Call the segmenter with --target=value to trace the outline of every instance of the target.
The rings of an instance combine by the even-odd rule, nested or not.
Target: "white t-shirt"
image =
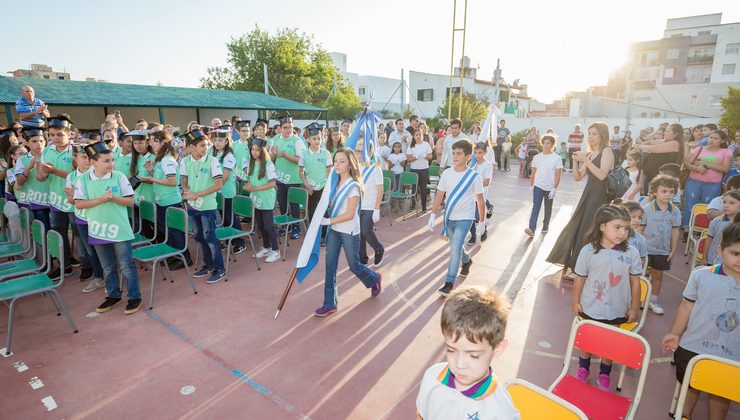
[[[402,132],[398,132],[398,130],[395,130],[389,135],[387,144],[392,148],[394,143],[402,143],[402,153],[405,154],[407,149],[409,145],[413,140],[412,136],[409,132],[405,130]]]
[[[383,186],[383,181],[382,170],[373,164],[373,172],[368,178],[367,183],[364,184],[364,195],[361,201],[361,210],[374,210],[377,197],[377,185]],[[363,181],[364,177],[362,177]]]
[[[331,225],[331,229],[338,232],[353,235],[360,234],[360,221],[359,212],[356,211],[353,218],[347,221]],[[352,188],[336,214],[338,216],[344,214],[347,210],[348,203],[351,197],[360,197],[360,192],[358,188]],[[338,193],[341,188],[341,185],[337,185]]]
[[[503,384],[500,384],[494,375],[483,393],[483,397],[478,399],[466,396],[460,391],[442,382],[447,369],[447,363],[438,363],[427,369],[423,376],[416,402],[416,407],[418,415],[425,420],[464,420],[468,419],[487,420],[519,420],[520,416]]]
[[[417,169],[415,170],[425,169],[429,167],[429,163],[426,156],[432,153],[431,146],[427,142],[423,142],[420,144],[415,144],[414,147],[410,147],[406,150],[406,154],[414,156],[417,159],[409,163],[411,169]]]
[[[393,170],[395,174],[400,174],[404,172],[404,166],[400,162],[405,162],[406,158],[405,154],[390,154],[387,159],[392,165],[391,170]]]
[[[382,159],[386,161],[387,161],[388,157],[391,153],[391,149],[389,146],[384,144],[384,145],[379,147],[379,154]]]
[[[484,199],[486,198],[492,181],[493,165],[488,160],[484,160],[486,161],[476,163],[475,169],[481,177],[481,180],[483,184],[484,195]],[[486,179],[490,180],[488,186],[485,186],[485,181]]]
[[[474,180],[462,195],[453,208],[449,218],[451,220],[475,220],[475,215],[476,203],[475,198],[476,194],[483,194],[483,184],[480,176],[476,175]],[[450,195],[457,185],[460,180],[464,175],[466,171],[458,172],[451,168],[442,173],[437,187],[438,191],[447,193],[446,200],[449,200]],[[447,205],[451,205],[448,201]]]
[[[539,188],[545,191],[550,191],[554,189],[555,173],[563,168],[562,161],[559,155],[552,153],[546,154],[540,153],[535,155],[532,162],[532,167],[537,169],[535,176],[534,185]]]
[[[453,166],[452,157],[452,145],[459,140],[468,139],[467,135],[461,133],[457,137],[449,136],[444,139],[443,146],[442,155],[439,162],[441,168]]]

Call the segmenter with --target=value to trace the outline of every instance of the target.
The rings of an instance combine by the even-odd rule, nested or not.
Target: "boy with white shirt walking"
[[[555,197],[556,191],[560,181],[561,171],[563,167],[562,160],[560,156],[551,151],[556,141],[552,135],[544,135],[541,140],[543,152],[534,156],[531,166],[532,168],[532,173],[530,177],[530,185],[533,189],[533,206],[530,217],[529,226],[525,229],[525,233],[531,237],[534,235],[541,206],[543,201],[545,205],[542,233],[548,232],[552,209],[552,205]]]
[[[464,240],[475,219],[476,209],[479,216],[477,234],[484,234],[484,222],[485,208],[483,193],[483,185],[481,177],[474,169],[468,167],[468,163],[472,154],[473,147],[471,142],[467,140],[459,140],[452,145],[451,161],[453,165],[451,169],[443,172],[440,177],[433,205],[428,224],[428,229],[433,230],[436,219],[436,212],[445,198],[446,204],[444,214],[444,228],[441,236],[449,238],[450,248],[450,260],[444,286],[437,291],[445,297],[452,291],[462,259],[461,277],[467,276],[472,260],[464,248]]]

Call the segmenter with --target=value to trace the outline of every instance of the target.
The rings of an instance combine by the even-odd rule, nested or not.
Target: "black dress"
[[[607,195],[607,179],[600,180],[587,169],[587,183],[580,199],[570,220],[558,238],[546,261],[555,264],[574,269],[576,261],[581,249],[587,242],[586,236],[593,225],[593,218],[598,208],[609,202]],[[594,165],[600,167],[603,150],[592,161]]]
[[[681,165],[682,162],[679,162],[679,152],[669,152],[667,153],[646,153],[643,158],[643,190],[647,192],[650,181],[659,174],[659,168],[665,164],[669,163],[673,163]]]

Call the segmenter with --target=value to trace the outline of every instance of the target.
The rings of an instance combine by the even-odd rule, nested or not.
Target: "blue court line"
[[[179,330],[172,324],[162,318],[150,310],[144,312],[153,320],[171,332],[180,339],[194,347],[205,355],[213,362],[221,367],[225,368],[232,376],[249,385],[252,389],[268,398],[285,411],[294,415],[296,419],[307,420],[311,418],[299,411],[296,407],[284,400],[262,385],[257,382],[249,376],[234,367],[228,362],[191,338]]]

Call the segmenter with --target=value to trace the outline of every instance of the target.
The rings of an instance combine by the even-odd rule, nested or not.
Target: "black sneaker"
[[[167,259],[167,267],[168,267],[170,271],[175,271],[180,270],[184,268],[184,264],[180,258],[172,257]]]
[[[129,315],[134,313],[138,311],[142,303],[142,299],[138,298],[140,299],[129,299],[125,309],[124,312],[125,315]]]
[[[487,237],[487,229],[481,236],[481,242],[486,241]]]
[[[368,264],[369,260],[370,259],[365,259],[361,258],[359,259],[361,263],[361,264],[366,265]]]
[[[78,267],[81,265],[80,261],[74,258],[75,257],[70,257],[70,259],[69,259],[71,267]]]
[[[439,292],[442,296],[447,297],[453,289],[453,283],[447,282],[446,281],[444,285],[442,288],[438,289],[438,294]]]
[[[476,241],[476,236],[472,235],[471,235],[470,239],[466,242],[470,245],[475,245]]]
[[[93,271],[91,266],[86,265],[81,268],[81,272],[79,278],[80,281],[86,281],[92,278],[93,274]]]
[[[471,266],[473,262],[472,258],[466,263],[462,263],[462,265],[460,273],[461,276],[467,276],[469,273],[470,266]]]
[[[486,214],[486,219],[490,219],[491,218],[493,213],[492,209],[488,209],[487,213]]]
[[[53,280],[59,280],[60,278],[60,271],[59,267],[55,267],[49,274],[49,277]],[[65,276],[71,275],[73,272],[73,268],[68,266],[65,270]]]
[[[241,246],[232,248],[232,253],[233,255],[237,255],[243,253],[247,249],[245,245],[243,245]]]
[[[384,256],[384,252],[376,252],[374,256],[374,267],[378,267],[381,266],[383,259]]]
[[[106,297],[105,301],[100,305],[96,308],[96,312],[99,313],[104,313],[109,311],[117,304],[121,301],[121,298],[116,298]]]

